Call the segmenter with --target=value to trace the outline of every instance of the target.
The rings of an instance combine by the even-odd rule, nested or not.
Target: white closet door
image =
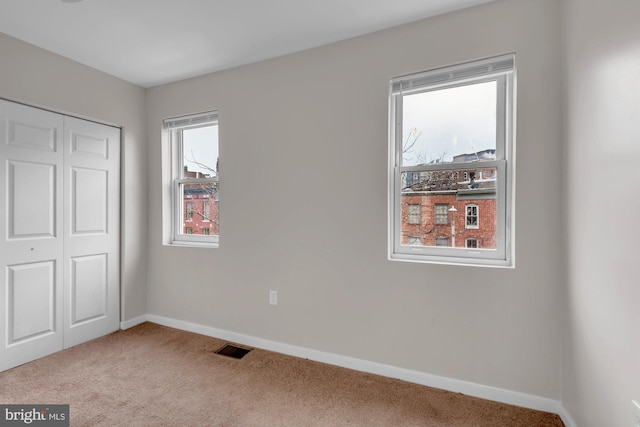
[[[0,371],[13,367],[119,329],[119,191],[120,133],[119,129],[1,100],[0,101]]]
[[[64,315],[64,347],[69,347],[106,334],[119,329],[119,189],[120,133],[119,129],[65,116],[64,127],[65,155],[64,166],[65,191],[64,196],[64,285],[65,310]]]
[[[59,201],[63,186],[63,171],[61,166],[63,158],[63,117],[40,110],[0,100],[0,269],[0,370],[4,370],[63,349],[63,287],[62,283],[63,273],[62,257],[63,253],[63,215],[62,205]]]

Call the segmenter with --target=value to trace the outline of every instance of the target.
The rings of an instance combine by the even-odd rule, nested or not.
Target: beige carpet
[[[227,342],[148,323],[118,332],[10,370],[0,374],[0,404],[70,404],[71,426],[374,426],[563,426],[557,415],[502,404],[292,357],[255,348],[240,360],[214,353]]]

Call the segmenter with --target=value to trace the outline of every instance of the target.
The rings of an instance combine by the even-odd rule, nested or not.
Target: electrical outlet
[[[275,290],[270,290],[269,293],[269,304],[274,306],[278,304],[278,292]]]
[[[639,405],[637,401],[632,401],[633,409],[633,427],[640,427],[640,403]]]

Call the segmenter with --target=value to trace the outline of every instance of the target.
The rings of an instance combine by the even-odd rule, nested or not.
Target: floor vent
[[[243,358],[246,354],[250,352],[251,350],[243,348],[238,347],[230,344],[226,344],[220,349],[215,352],[219,354],[239,359]]]

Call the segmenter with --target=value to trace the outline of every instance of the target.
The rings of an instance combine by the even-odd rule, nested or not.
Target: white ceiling
[[[0,31],[17,38],[144,87],[149,87],[307,49],[402,24],[488,2],[493,0],[169,0],[0,0]]]

